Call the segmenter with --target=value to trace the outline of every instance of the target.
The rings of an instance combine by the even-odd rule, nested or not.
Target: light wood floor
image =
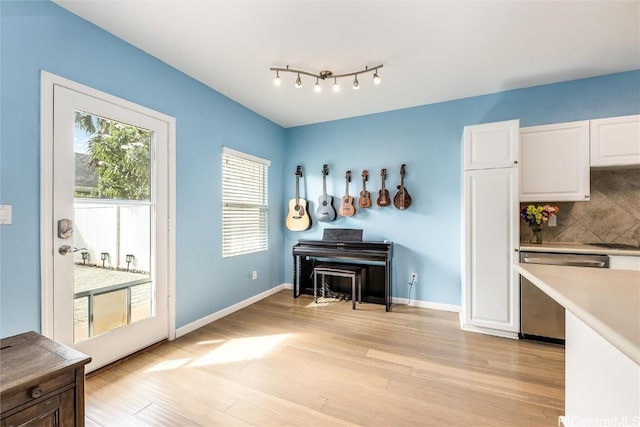
[[[228,426],[322,426],[345,425],[378,426],[493,426],[556,426],[564,406],[564,350],[558,346],[516,341],[459,331],[457,314],[397,305],[387,314],[382,305],[363,304],[354,311],[348,301],[314,305],[312,297],[304,296],[294,300],[289,291],[283,291],[171,342],[167,342],[89,377],[86,382],[86,413],[88,426],[199,426],[221,425]]]

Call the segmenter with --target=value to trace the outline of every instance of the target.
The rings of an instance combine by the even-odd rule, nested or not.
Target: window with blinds
[[[228,257],[266,250],[268,249],[268,175],[269,161],[227,148],[223,146],[222,157],[222,195],[223,213],[222,217],[223,231],[223,257]]]

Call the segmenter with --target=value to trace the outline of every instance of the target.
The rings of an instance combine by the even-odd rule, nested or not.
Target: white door
[[[518,262],[518,231],[518,168],[503,168],[471,171],[464,172],[465,245],[464,254],[464,326],[473,326],[498,331],[519,332],[520,321],[519,314],[519,290],[518,275],[513,268],[513,263]]]
[[[43,203],[51,205],[47,215],[43,215],[43,257],[51,257],[48,261],[43,260],[43,333],[92,357],[88,370],[96,369],[161,340],[174,337],[171,287],[173,270],[171,225],[170,218],[172,194],[169,151],[173,128],[171,119],[128,102],[44,73],[42,90],[53,97],[42,102],[51,102],[51,148],[46,148],[43,140],[43,156],[49,151],[49,159],[43,158],[43,177],[50,173],[50,183],[43,178],[42,192],[51,191],[50,197],[43,197]]]

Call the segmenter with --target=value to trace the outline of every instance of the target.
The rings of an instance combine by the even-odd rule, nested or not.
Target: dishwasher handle
[[[602,268],[606,267],[606,262],[597,260],[576,260],[574,261],[563,259],[554,260],[553,258],[533,257],[523,257],[523,263],[528,264],[536,264],[553,265],[566,266],[589,267]]]

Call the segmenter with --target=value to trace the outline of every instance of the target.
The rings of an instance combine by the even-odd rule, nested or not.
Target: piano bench
[[[362,285],[362,272],[363,268],[359,266],[346,264],[339,264],[320,264],[314,267],[313,272],[314,298],[314,302],[317,303],[317,280],[318,276],[321,276],[321,283],[324,276],[329,276],[346,277],[351,279],[352,291],[352,308],[356,310],[356,286],[358,291],[358,302],[361,303]]]

